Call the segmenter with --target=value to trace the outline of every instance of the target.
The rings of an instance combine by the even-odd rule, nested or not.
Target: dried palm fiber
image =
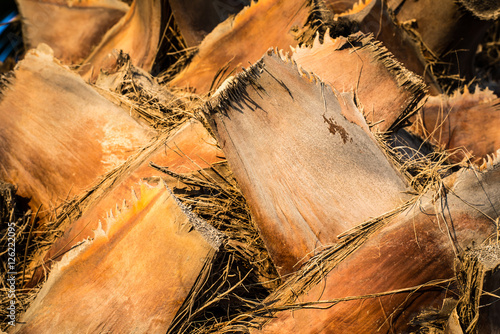
[[[61,65],[52,55],[52,50],[42,43],[39,48],[28,52],[24,60],[19,63],[11,77],[6,80],[0,103],[0,135],[2,143],[0,150],[0,178],[18,186],[18,195],[31,199],[31,206],[36,209],[41,203],[45,211],[62,204],[66,198],[70,198],[79,193],[92,184],[97,177],[111,170],[126,160],[133,151],[149,142],[153,133],[128,115],[128,111],[118,107],[104,98],[82,80],[78,75]]]
[[[407,190],[406,183],[379,148],[362,115],[355,106],[350,94],[338,95],[312,75],[300,73],[295,63],[288,59],[283,59],[273,51],[269,51],[264,57],[243,73],[225,82],[206,107],[206,113],[212,128],[248,203],[261,235],[280,274],[286,274],[297,270],[303,260],[313,255],[315,250],[338,240],[337,235],[371,217],[375,217],[396,207],[408,196],[402,193]]]
[[[457,91],[452,96],[442,95],[429,98],[423,107],[418,113],[410,130],[426,138],[432,143],[452,152],[451,161],[458,162],[467,157],[477,163],[496,151],[500,146],[500,124],[498,120],[500,116],[500,99],[490,91],[477,89],[471,94],[466,86],[463,92]]]
[[[258,60],[269,47],[277,47],[288,51],[290,46],[295,46],[297,43],[292,32],[292,28],[301,27],[305,24],[313,1],[309,0],[261,0],[256,3],[254,2],[235,16],[229,18],[214,29],[200,44],[198,52],[184,70],[179,73],[169,84],[181,87],[190,87],[200,94],[208,93],[212,88],[217,88],[226,77],[240,70],[240,66],[245,66]]]
[[[210,164],[223,160],[214,140],[199,122],[189,121],[176,130],[164,133],[149,145],[132,155],[127,162],[104,177],[87,192],[81,196],[80,203],[76,203],[73,209],[75,216],[71,218],[71,213],[60,217],[65,222],[58,224],[60,230],[63,234],[49,249],[45,248],[41,250],[31,263],[29,273],[34,272],[28,286],[34,286],[39,282],[54,263],[60,261],[62,256],[82,241],[92,236],[99,225],[101,220],[110,215],[109,210],[123,203],[129,203],[133,201],[133,195],[129,192],[132,186],[144,179],[149,180],[163,174],[152,170],[149,166],[150,162],[163,166],[168,166],[173,172],[186,173],[209,167]],[[65,218],[69,215],[69,219]]]
[[[128,54],[131,58],[132,64],[149,72],[153,65],[160,39],[161,29],[162,0],[142,0],[133,2],[127,14],[123,17],[108,31],[99,44],[83,62],[79,72],[85,80],[95,81],[101,70],[108,71],[116,67],[119,55],[114,52],[115,49],[120,50]]]
[[[382,42],[385,47],[390,51],[399,62],[403,63],[406,68],[415,73],[423,77],[425,81],[429,86],[430,93],[435,95],[441,93],[441,89],[436,79],[432,73],[427,70],[428,63],[422,52],[421,47],[417,40],[396,21],[392,12],[387,6],[383,0],[367,0],[354,7],[349,11],[332,17],[326,9],[330,9],[334,8],[334,1],[325,1],[325,6],[319,6],[316,20],[311,20],[311,30],[323,30],[329,27],[333,37],[337,37],[338,25],[345,25],[347,21],[356,23],[357,28],[364,33],[373,33],[376,39]],[[303,37],[312,36],[310,34],[306,32]]]
[[[324,332],[343,333],[406,332],[410,330],[408,322],[422,310],[440,305],[444,298],[457,294],[454,275],[454,260],[463,250],[476,248],[496,235],[497,226],[495,222],[500,212],[500,161],[497,157],[482,171],[472,168],[465,168],[452,175],[434,190],[409,202],[403,212],[396,210],[392,213],[362,224],[343,236],[338,244],[327,249],[304,265],[301,270],[294,274],[275,292],[251,313],[236,318],[225,329],[260,328],[249,332],[275,333],[313,333]],[[269,320],[272,315],[275,319]]]
[[[39,43],[45,43],[53,49],[55,57],[66,64],[77,64],[88,56],[93,48],[98,45],[107,31],[125,15],[129,8],[125,3],[117,0],[86,0],[82,1],[60,0],[17,0],[18,7],[22,16],[23,28],[23,36],[26,49],[36,48]]]
[[[246,6],[250,5],[250,0],[197,0],[188,2],[180,0],[169,0],[170,5],[175,19],[181,32],[182,36],[188,47],[193,47],[199,45],[207,34],[211,32],[217,25],[227,19],[231,15],[236,14]]]
[[[499,275],[500,263],[500,248],[497,235],[496,242],[471,250],[467,250],[459,255],[455,265],[455,271],[458,293],[457,297],[444,299],[442,309],[432,309],[424,311],[412,320],[412,325],[419,329],[417,333],[453,334],[476,333],[497,333],[500,329],[498,318],[499,311],[498,292],[500,285]]]
[[[164,184],[153,188],[142,183],[139,198],[135,203],[116,212],[116,218],[108,218],[107,229],[98,228],[93,238],[65,255],[52,272],[34,302],[23,316],[13,333],[55,333],[104,332],[165,333],[198,276],[211,261],[222,241],[222,235],[180,203]]]
[[[438,6],[430,0],[420,1],[412,1],[392,0],[387,2],[387,6],[393,11],[398,22],[403,25],[412,34],[419,38],[426,53],[439,66],[446,66],[446,73],[448,80],[452,74],[457,75],[456,81],[463,77],[468,81],[472,80],[475,74],[473,62],[478,46],[492,22],[482,21],[466,11],[459,5],[458,1],[450,0],[440,1]],[[442,75],[435,72],[437,76]]]
[[[480,1],[476,0],[458,0],[458,2],[473,14],[477,17],[483,20],[495,20],[499,18],[500,14],[500,5],[498,1],[492,0],[484,0]]]
[[[392,130],[399,126],[422,105],[425,94],[425,85],[421,78],[404,68],[401,63],[397,62],[382,44],[376,41],[370,36],[357,33],[346,38],[342,37],[331,39],[327,30],[321,44],[318,34],[311,47],[303,46],[295,49],[292,55],[294,61],[308,71],[314,72],[323,81],[341,91],[354,92],[357,98],[358,106],[363,112],[369,124],[376,124],[372,130],[385,131]],[[380,94],[381,90],[385,94]]]
[[[0,181],[0,257],[1,261],[0,272],[0,277],[7,279],[10,276],[6,273],[14,271],[10,269],[11,264],[19,270],[24,260],[23,255],[19,250],[23,250],[26,248],[28,236],[30,229],[31,216],[34,214],[26,203],[26,200],[16,195],[16,189],[14,185]],[[0,332],[11,327],[8,323],[10,314],[9,306],[11,301],[10,294],[10,281],[0,287],[0,316],[3,320],[0,324]],[[16,312],[20,313],[26,308],[26,298],[29,294],[19,288],[16,292]],[[37,241],[43,241],[45,236],[40,233],[36,235]],[[12,237],[13,233],[15,237],[15,251],[11,250],[12,244]],[[16,262],[12,264],[11,254]],[[18,277],[18,279],[22,278],[21,273]]]
[[[132,65],[129,55],[121,53],[118,61],[116,71],[111,73],[100,73],[95,84],[95,88],[103,95],[110,100],[122,106],[131,110],[133,116],[147,122],[151,127],[159,129],[171,129],[194,115],[192,111],[199,107],[200,104],[204,102],[204,97],[188,92],[177,90],[171,90],[164,86],[159,84],[157,78],[145,71]]]
[[[163,167],[153,166],[177,180],[179,184],[173,190],[181,202],[189,205],[193,212],[197,214],[227,236],[224,246],[219,252],[219,256],[215,259],[211,269],[203,281],[198,281],[173,321],[168,333],[193,333],[223,322],[228,320],[235,315],[249,310],[269,295],[269,291],[277,287],[280,281],[263,243],[254,224],[251,220],[250,213],[243,196],[239,190],[226,163],[213,164],[210,169],[200,170],[197,175],[177,174]]]

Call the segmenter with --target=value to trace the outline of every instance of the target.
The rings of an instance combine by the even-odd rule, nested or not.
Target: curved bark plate
[[[94,239],[67,254],[52,272],[35,300],[15,328],[14,333],[100,333],[104,332],[119,333],[165,333],[206,263],[210,262],[220,244],[218,232],[206,223],[204,232],[198,232],[200,220],[192,221],[193,214],[185,211],[169,190],[162,186],[150,189],[147,185],[142,185],[139,200],[129,209],[125,209],[114,219],[110,219],[108,230],[97,229]]]
[[[441,93],[441,89],[434,76],[427,69],[427,62],[424,57],[420,46],[395,20],[393,15],[387,8],[383,0],[367,0],[365,5],[361,6],[352,12],[348,12],[340,16],[358,23],[361,31],[365,33],[373,33],[376,39],[382,41],[384,46],[392,53],[397,60],[404,64],[406,68],[423,77],[425,81],[429,86],[430,92],[434,95]]]
[[[45,45],[29,52],[13,73],[13,77],[7,81],[0,104],[0,136],[2,144],[0,148],[1,179],[18,185],[18,195],[32,199],[31,204],[35,209],[42,203],[45,210],[59,206],[64,200],[81,192],[92,184],[97,177],[108,172],[125,161],[132,152],[149,142],[153,133],[130,117],[128,112],[118,107],[101,96],[80,77],[59,64],[53,57],[50,49]]]
[[[229,16],[237,13],[245,7],[251,4],[251,0],[192,0],[188,2],[181,0],[169,0],[175,20],[188,47],[199,45],[207,34],[211,32],[217,25],[227,19]]]
[[[497,230],[494,221],[499,216],[500,208],[500,159],[485,172],[463,170],[458,174],[452,192],[434,202],[429,196],[401,214],[376,234],[371,236],[361,247],[335,267],[320,283],[298,297],[297,302],[316,302],[388,292],[422,285],[434,280],[454,277],[455,248],[459,252],[475,245],[480,245]],[[407,333],[409,328],[408,322],[421,311],[433,307],[441,307],[444,298],[452,294],[446,289],[436,289],[431,287],[416,289],[414,293],[391,293],[385,296],[327,303],[318,306],[324,309],[306,309],[278,312],[275,318],[260,331],[251,331],[255,333],[375,333]],[[269,308],[275,303],[281,305],[279,299],[263,301]],[[296,294],[297,290],[292,285],[287,288]]]
[[[36,48],[41,42],[49,45],[53,50],[56,58],[67,64],[76,64],[81,62],[102,39],[106,32],[125,15],[129,7],[123,2],[116,0],[96,0],[74,1],[52,0],[16,0],[23,20],[23,36],[26,49]]]
[[[451,96],[443,95],[429,98],[423,108],[419,111],[417,119],[411,129],[425,138],[430,138],[431,142],[455,153],[450,158],[455,162],[459,162],[464,158],[471,158],[475,163],[484,158],[489,154],[495,153],[500,146],[500,99],[490,91],[478,91],[471,94],[466,87],[464,93],[457,92]]]
[[[403,192],[407,189],[404,180],[391,164],[377,144],[367,126],[362,115],[355,106],[350,95],[338,95],[314,77],[309,78],[307,74],[300,74],[295,64],[288,60],[284,60],[271,51],[244,73],[225,83],[207,107],[211,126],[214,131],[248,203],[261,235],[280,274],[286,274],[297,270],[302,262],[323,246],[337,241],[337,235],[370,218],[378,216],[397,207],[407,197]]]
[[[105,218],[109,215],[109,210],[134,201],[134,196],[130,191],[131,187],[143,180],[153,179],[163,175],[156,172],[149,166],[150,162],[163,166],[168,166],[171,171],[178,173],[188,173],[207,167],[211,164],[223,160],[222,153],[216,146],[216,142],[199,122],[190,121],[185,124],[172,135],[165,135],[136,156],[116,175],[112,175],[110,184],[105,184],[95,191],[100,195],[92,202],[87,205],[82,216],[68,226],[64,233],[51,247],[46,253],[41,255],[41,262],[32,264],[37,268],[28,286],[35,286],[43,277],[45,271],[50,269],[53,264],[61,260],[61,257],[81,241],[93,236],[94,232]]]
[[[111,70],[116,66],[118,57],[114,52],[115,49],[120,50],[128,54],[134,66],[150,71],[155,60],[161,32],[161,0],[135,0],[126,15],[114,26],[106,33],[101,42],[94,50],[84,61],[79,71],[83,78],[92,81],[96,80],[101,70],[107,71]]]
[[[388,7],[393,10],[398,21],[402,24],[406,23],[407,28],[419,37],[426,49],[443,62],[456,63],[452,71],[466,77],[468,81],[472,80],[475,73],[473,62],[478,45],[483,39],[487,29],[491,26],[491,22],[482,21],[463,10],[456,0],[441,0],[437,6],[432,0],[412,1],[393,0],[388,2]]]
[[[261,0],[243,10],[234,17],[228,19],[213,30],[204,40],[201,44],[198,52],[186,68],[169,83],[181,87],[188,86],[195,89],[197,93],[202,94],[209,92],[215,79],[214,89],[218,87],[218,82],[226,76],[240,71],[240,67],[256,62],[270,47],[286,50],[290,50],[290,46],[295,46],[297,43],[291,31],[293,27],[301,27],[306,23],[310,8],[308,0]]]
[[[342,91],[355,92],[366,119],[370,123],[379,123],[373,130],[384,131],[393,129],[414,113],[423,103],[422,99],[425,95],[425,85],[421,79],[398,63],[381,43],[376,41],[372,37],[357,33],[346,38],[342,37],[331,39],[327,31],[324,37],[324,42],[320,43],[318,35],[312,47],[303,46],[294,50],[292,57],[296,62],[306,70],[313,72],[325,82]]]

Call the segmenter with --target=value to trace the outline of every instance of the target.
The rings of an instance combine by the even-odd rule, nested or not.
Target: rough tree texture
[[[297,43],[291,30],[295,27],[302,27],[306,23],[310,8],[308,0],[262,0],[244,9],[237,15],[228,19],[213,30],[204,40],[199,47],[199,51],[186,68],[169,83],[181,87],[188,86],[195,89],[198,94],[208,93],[215,78],[219,84],[223,82],[223,78],[235,72],[239,72],[241,67],[254,63],[265,53],[268,48],[273,47],[289,51],[291,46],[295,46]],[[217,82],[213,88],[217,88]]]
[[[210,136],[200,123],[191,121],[185,124],[172,135],[164,135],[151,145],[132,158],[116,173],[111,176],[112,182],[104,183],[93,192],[97,193],[97,198],[84,209],[83,215],[64,230],[64,235],[55,242],[45,254],[40,254],[41,261],[34,261],[32,265],[37,268],[29,286],[34,286],[42,279],[45,272],[56,262],[60,261],[62,256],[78,243],[94,235],[94,231],[109,214],[111,208],[133,202],[134,198],[129,189],[142,180],[159,180],[160,173],[156,172],[149,166],[150,162],[160,166],[166,166],[172,171],[178,173],[188,173],[207,167],[211,164],[222,160],[222,153],[216,146],[215,140]]]
[[[475,73],[473,63],[475,52],[491,22],[483,21],[466,12],[458,3],[460,1],[448,0],[441,0],[438,7],[432,0],[413,1],[391,0],[386,4],[395,12],[395,16],[400,24],[405,24],[406,28],[420,39],[427,52],[430,52],[432,56],[443,61],[458,62],[457,67],[452,70],[471,81]]]
[[[107,230],[97,229],[93,240],[86,242],[66,255],[52,272],[35,300],[21,320],[27,325],[18,324],[12,333],[76,333],[84,329],[88,332],[104,332],[165,333],[174,317],[206,263],[211,261],[220,242],[217,235],[204,235],[196,230],[201,221],[192,221],[170,191],[163,186],[152,188],[143,183],[140,192],[140,199],[129,208],[123,208],[121,213],[117,212],[117,217],[109,219]]]
[[[496,20],[500,15],[500,3],[495,0],[459,0],[458,2],[477,17],[483,20]]]
[[[294,50],[292,57],[296,62],[306,70],[318,75],[322,80],[340,91],[355,93],[367,121],[372,124],[379,123],[373,130],[386,131],[400,124],[420,107],[425,93],[425,85],[421,79],[398,63],[381,43],[376,41],[371,37],[358,33],[347,38],[341,37],[332,40],[326,32],[324,42],[320,43],[318,35],[311,47],[303,46]]]
[[[59,205],[64,201],[81,192],[88,187],[100,176],[123,163],[132,152],[149,142],[152,133],[129,116],[128,111],[118,107],[101,96],[75,73],[60,65],[46,45],[42,45],[38,49],[28,52],[24,60],[20,62],[3,90],[0,105],[0,136],[2,144],[0,148],[0,177],[4,180],[15,184],[19,187],[18,194],[31,199],[31,205],[35,210],[42,203],[44,211]]]
[[[114,26],[108,31],[101,42],[87,58],[83,61],[83,65],[80,69],[80,73],[84,79],[93,81],[98,77],[100,70],[108,70],[112,69],[116,66],[118,57],[114,50],[121,50],[129,55],[133,65],[148,71],[152,68],[160,39],[161,15],[161,0],[142,0],[138,1],[134,1],[126,15]]]
[[[262,237],[280,274],[286,274],[297,270],[303,260],[313,255],[315,250],[337,241],[337,235],[370,218],[378,216],[398,206],[407,196],[403,193],[406,189],[405,182],[389,162],[375,141],[362,115],[354,105],[351,94],[337,95],[327,86],[306,74],[300,74],[295,64],[270,52],[246,72],[225,83],[209,106],[210,123],[247,200]]]
[[[95,0],[73,1],[55,0],[17,0],[18,6],[23,19],[23,36],[26,49],[36,48],[39,43],[45,43],[53,49],[55,57],[64,63],[71,64],[79,63],[89,55],[92,50],[101,40],[105,34],[129,9],[125,3],[117,0]]]
[[[456,92],[451,96],[442,95],[429,98],[424,106],[419,112],[411,130],[425,138],[429,138],[432,143],[449,150],[456,151],[451,157],[452,161],[458,162],[466,157],[476,162],[495,152],[500,146],[500,103],[500,99],[490,91],[477,91],[472,94],[465,88],[464,93]]]
[[[397,60],[403,63],[405,67],[419,75],[423,76],[429,87],[430,92],[435,95],[440,93],[441,90],[434,76],[427,69],[427,62],[422,53],[420,45],[395,21],[394,17],[382,0],[367,0],[365,5],[357,7],[352,11],[341,15],[341,17],[357,22],[361,31],[365,33],[373,33],[376,39],[382,42],[387,49],[394,55]]]
[[[170,5],[175,19],[184,40],[189,47],[196,46],[200,44],[206,35],[212,31],[217,25],[227,19],[229,15],[236,14],[245,6],[249,6],[252,0],[209,0],[193,0],[189,1],[177,0],[169,0]]]
[[[484,172],[464,169],[454,176],[455,182],[450,192],[434,201],[431,193],[424,197],[408,210],[403,212],[375,235],[371,235],[361,247],[339,264],[319,283],[298,298],[296,302],[318,302],[388,292],[422,285],[434,280],[454,277],[454,261],[457,254],[469,248],[480,245],[496,230],[495,221],[500,215],[500,192],[498,186],[500,179],[500,160],[496,159]],[[305,309],[279,312],[273,320],[257,333],[317,333],[321,332],[338,333],[374,333],[378,331],[402,333],[408,331],[408,322],[421,311],[431,306],[440,307],[443,299],[451,294],[445,290],[432,288],[432,284],[413,293],[390,293],[386,296],[339,301],[317,305],[326,309]],[[265,300],[266,305],[279,305],[280,300]],[[296,291],[291,284],[287,289]]]

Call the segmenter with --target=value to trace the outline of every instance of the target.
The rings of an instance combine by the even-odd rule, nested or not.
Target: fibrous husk
[[[106,100],[76,74],[66,68],[53,58],[52,50],[44,44],[37,49],[28,52],[24,60],[18,64],[11,78],[7,79],[0,103],[0,135],[2,143],[0,150],[0,160],[3,167],[0,172],[0,176],[3,180],[16,184],[20,196],[31,198],[31,205],[35,209],[42,203],[44,211],[59,206],[65,200],[81,192],[92,184],[98,176],[110,171],[125,161],[132,152],[149,142],[154,133],[130,117],[127,111]]]
[[[359,106],[363,112],[369,124],[378,124],[371,130],[388,131],[402,125],[404,121],[421,107],[425,93],[425,85],[421,78],[404,68],[401,63],[397,62],[383,45],[371,37],[359,33],[351,35],[347,38],[341,37],[331,39],[327,30],[321,44],[318,34],[311,47],[303,46],[294,50],[292,57],[297,64],[319,76],[321,80],[344,92],[354,92]]]
[[[388,7],[394,11],[397,21],[420,41],[426,55],[433,60],[431,64],[437,77],[444,86],[460,84],[464,79],[468,81],[472,80],[475,74],[473,66],[473,61],[479,44],[483,38],[491,22],[482,21],[462,9],[458,1],[450,0],[441,0],[438,7],[431,0],[417,1],[408,1],[394,0],[387,3]],[[437,73],[443,71],[445,73]]]
[[[302,27],[306,22],[311,6],[309,0],[260,0],[243,10],[235,16],[229,18],[218,26],[209,34],[205,38],[199,47],[199,51],[185,69],[169,82],[173,86],[193,88],[199,94],[208,93],[212,88],[216,89],[226,77],[239,72],[241,67],[256,62],[271,46],[288,51],[290,46],[297,45],[292,29],[296,27]]]
[[[227,19],[231,15],[238,13],[243,7],[251,4],[251,0],[209,0],[192,0],[188,2],[180,0],[169,0],[173,15],[178,25],[183,38],[188,47],[198,46],[207,34],[211,32],[217,25]]]
[[[52,272],[35,300],[12,333],[75,333],[84,329],[90,332],[103,332],[165,333],[196,280],[207,264],[211,262],[222,241],[220,233],[196,216],[177,200],[170,190],[162,185],[152,188],[142,183],[138,201],[115,212],[117,218],[109,218],[107,229],[97,228],[94,237],[65,255]]]
[[[498,1],[492,0],[458,0],[458,2],[473,14],[479,18],[483,20],[496,20],[500,15],[500,5]]]
[[[87,58],[83,62],[79,72],[85,80],[95,81],[101,71],[112,71],[116,68],[120,53],[114,50],[119,50],[129,55],[133,65],[149,72],[153,65],[159,45],[161,31],[162,7],[162,0],[142,0],[133,2],[127,14],[123,17],[108,31],[99,44]]]
[[[475,93],[470,93],[467,87],[463,92],[457,91],[451,96],[443,95],[430,97],[418,113],[415,121],[411,128],[412,131],[426,138],[432,143],[452,152],[450,159],[455,162],[459,162],[466,157],[477,163],[500,148],[500,125],[498,121],[500,114],[500,99],[489,90],[482,91],[477,89]]]
[[[103,95],[110,100],[123,107],[130,109],[133,117],[138,118],[144,121],[154,128],[161,129],[171,129],[177,126],[187,119],[193,116],[193,111],[205,100],[202,96],[179,90],[171,90],[166,87],[159,84],[157,78],[145,71],[132,65],[129,55],[121,53],[118,62],[116,71],[109,73],[100,73],[95,84],[96,89]]]
[[[94,230],[98,228],[100,221],[109,215],[109,209],[121,204],[133,202],[134,198],[130,190],[133,185],[144,179],[158,181],[162,173],[153,171],[149,166],[150,162],[163,166],[168,166],[173,172],[182,173],[189,173],[199,169],[206,168],[211,164],[222,160],[221,154],[210,134],[203,127],[199,122],[189,121],[174,131],[163,134],[149,145],[132,155],[127,162],[104,177],[87,192],[82,194],[64,215],[60,217],[62,221],[58,224],[58,229],[62,235],[49,249],[42,249],[31,264],[30,273],[34,272],[29,285],[34,286],[41,280],[53,264],[61,260],[62,256],[80,242],[92,236]]]
[[[351,95],[336,93],[312,74],[300,73],[296,65],[289,59],[283,59],[273,51],[269,51],[262,59],[242,74],[225,82],[207,106],[207,117],[248,203],[261,235],[280,274],[286,274],[297,270],[304,261],[324,246],[338,241],[337,235],[366,220],[392,210],[405,200],[407,187],[402,175],[398,173],[378,146],[362,115],[353,103]]]
[[[125,3],[117,0],[87,0],[83,1],[65,0],[16,0],[23,20],[23,36],[26,49],[36,48],[40,42],[49,45],[54,51],[54,56],[66,64],[77,64],[87,57],[95,46],[99,44],[106,32],[125,15],[129,8]]]
[[[467,249],[474,249],[491,241],[490,237],[496,235],[497,227],[495,223],[499,217],[500,193],[497,186],[500,181],[500,162],[497,158],[482,172],[473,168],[463,169],[446,181],[446,191],[432,192],[418,198],[416,202],[401,213],[384,217],[362,224],[342,241],[311,260],[274,293],[263,302],[261,307],[255,307],[255,313],[235,319],[234,326],[246,319],[248,327],[263,328],[250,332],[273,333],[293,332],[316,333],[320,331],[370,333],[379,331],[400,333],[410,331],[409,321],[420,312],[431,307],[437,308],[451,293],[458,293],[454,276],[454,263],[457,256]],[[259,316],[276,318],[269,321]],[[266,321],[270,323],[261,327]]]
[[[329,27],[331,32],[338,31],[337,25],[345,25],[345,21],[355,22],[357,28],[364,33],[372,33],[377,40],[381,41],[386,48],[390,51],[399,62],[403,63],[406,68],[415,73],[423,77],[425,81],[429,86],[430,93],[435,95],[440,93],[441,89],[433,73],[427,70],[428,63],[422,52],[420,43],[402,26],[397,22],[392,12],[387,6],[383,0],[367,0],[360,5],[345,13],[340,14],[332,19],[324,18],[324,20],[319,20],[315,25],[322,24]],[[336,34],[331,37],[337,37]]]

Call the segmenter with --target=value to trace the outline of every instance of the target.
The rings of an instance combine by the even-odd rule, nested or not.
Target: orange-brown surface
[[[457,92],[451,96],[438,96],[429,98],[423,108],[419,111],[416,121],[411,129],[424,137],[429,138],[431,142],[445,149],[453,151],[452,160],[457,162],[466,157],[472,157],[472,161],[477,161],[495,152],[500,148],[500,124],[498,120],[500,116],[500,99],[490,91],[478,91],[472,94],[466,88],[464,93]]]
[[[121,207],[124,202],[129,203],[133,202],[134,198],[131,188],[141,180],[162,175],[149,166],[150,162],[162,166],[166,166],[172,171],[178,173],[188,173],[199,169],[206,168],[211,164],[222,160],[222,153],[215,145],[215,141],[203,127],[200,123],[191,121],[187,123],[171,136],[162,138],[135,160],[129,168],[116,180],[111,188],[101,190],[103,194],[98,201],[92,204],[77,221],[73,222],[67,229],[62,237],[58,239],[46,254],[42,264],[36,263],[38,267],[29,285],[33,285],[43,278],[44,270],[49,269],[54,262],[58,262],[64,254],[79,242],[93,236],[95,230],[105,219],[109,212],[117,207]]]
[[[126,4],[117,0],[102,0],[72,1],[70,6],[67,1],[51,0],[20,0],[17,1],[23,20],[23,37],[27,49],[36,48],[39,43],[45,43],[53,49],[55,57],[65,63],[70,64],[78,63],[88,56],[94,47],[99,44],[106,32],[125,15],[128,9]]]
[[[83,331],[90,333],[127,333],[165,333],[174,317],[188,294],[206,262],[211,260],[215,252],[209,241],[192,227],[190,222],[169,191],[163,185],[152,189],[144,183],[138,193],[140,199],[109,222],[105,230],[97,229],[94,238],[68,253],[52,272],[37,297],[12,333],[77,333]]]
[[[291,31],[293,27],[302,27],[306,22],[309,13],[308,0],[262,0],[244,9],[233,18],[230,18],[218,26],[208,35],[200,45],[198,53],[181,73],[170,82],[174,86],[184,87],[188,86],[195,89],[198,94],[208,93],[214,80],[220,70],[227,67],[225,76],[239,72],[242,66],[246,66],[258,60],[271,46],[290,52],[290,46],[295,46],[297,43]]]
[[[83,62],[83,66],[80,69],[80,74],[87,80],[95,81],[101,70],[111,70],[116,66],[118,56],[114,50],[121,50],[129,55],[133,65],[148,71],[152,68],[160,39],[161,13],[161,0],[142,0],[140,1],[134,1],[126,15],[119,20],[106,34],[101,42]]]
[[[137,149],[147,144],[152,137],[152,133],[129,116],[128,111],[118,107],[101,96],[77,75],[61,65],[52,57],[50,49],[46,46],[30,51],[14,72],[14,77],[8,80],[7,87],[3,90],[0,105],[0,136],[2,144],[0,148],[0,176],[3,180],[16,184],[20,196],[31,198],[31,204],[34,209],[43,203],[43,210],[50,210],[87,188],[100,176],[121,164]]]
[[[465,171],[459,176],[452,193],[434,203],[429,197],[398,216],[378,233],[370,237],[365,244],[333,269],[321,282],[298,298],[297,302],[315,302],[380,293],[419,286],[435,280],[453,278],[456,253],[471,247],[481,245],[486,238],[496,231],[494,220],[499,216],[495,209],[500,203],[500,193],[496,186],[500,180],[500,164],[496,168],[485,173]],[[420,289],[413,293],[394,293],[381,297],[366,298],[350,301],[341,301],[334,305],[326,303],[317,306],[325,309],[305,309],[281,312],[261,330],[252,333],[375,333],[379,331],[385,333],[408,333],[408,323],[421,311],[431,307],[440,308],[444,297],[454,297],[454,292],[432,286]]]
[[[394,21],[393,17],[382,0],[366,0],[366,6],[362,6],[360,11],[342,17],[358,22],[361,31],[365,33],[372,33],[377,40],[381,41],[386,48],[391,52],[398,61],[404,64],[404,66],[415,73],[424,77],[425,81],[429,86],[430,93],[434,95],[441,93],[441,89],[437,83],[435,78],[427,69],[427,63],[422,53],[420,45],[404,30]]]
[[[222,97],[216,98],[212,103],[210,123],[247,201],[264,242],[280,274],[286,274],[297,270],[302,262],[313,255],[317,250],[338,240],[337,235],[370,218],[378,216],[395,208],[408,196],[403,193],[407,188],[403,179],[387,159],[370,132],[362,115],[354,105],[351,95],[339,95],[323,83],[311,81],[307,75],[302,75],[291,61],[282,60],[278,55],[272,53],[265,56],[244,75],[225,83],[226,89],[219,92]],[[220,107],[224,97],[229,98],[230,104]]]
[[[321,80],[331,85],[340,91],[354,92],[362,106],[365,117],[370,123],[379,123],[373,130],[386,131],[408,115],[414,112],[424,96],[424,84],[421,79],[397,63],[383,46],[370,37],[357,34],[348,38],[340,37],[335,40],[326,35],[322,44],[317,37],[311,48],[305,46],[297,48],[292,55],[297,64],[319,76]]]
[[[213,30],[217,25],[225,20],[230,15],[236,14],[245,6],[250,5],[251,0],[192,0],[188,1],[178,0],[169,0],[170,5],[176,22],[184,40],[189,47],[196,46],[200,44],[205,36]]]

